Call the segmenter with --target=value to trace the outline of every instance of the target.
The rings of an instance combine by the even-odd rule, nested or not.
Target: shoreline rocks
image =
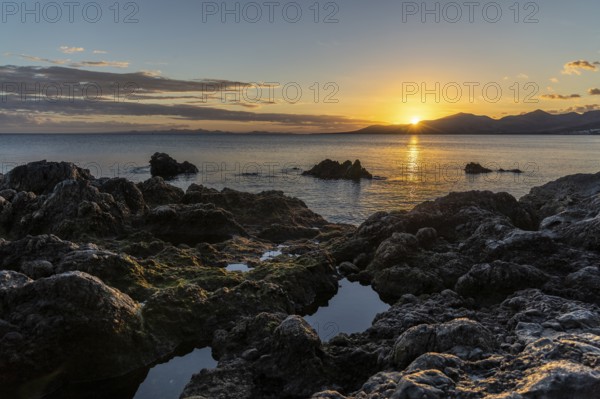
[[[11,393],[21,385],[44,380],[43,394],[69,383],[116,377],[161,361],[182,347],[211,346],[219,365],[213,370],[198,370],[180,397],[374,399],[384,397],[469,398],[590,398],[600,390],[600,222],[600,174],[568,176],[536,188],[519,200],[506,193],[483,191],[453,193],[405,211],[375,213],[359,227],[331,225],[299,200],[279,192],[247,193],[191,185],[185,193],[157,177],[136,185],[124,179],[97,179],[71,164],[41,162],[4,175],[0,192],[0,383]],[[300,315],[310,314],[336,295],[340,270],[349,280],[369,284],[391,307],[376,316],[367,331],[338,335],[324,343]],[[240,262],[251,266],[246,273],[227,272],[226,265]],[[273,258],[262,255],[278,249]]]
[[[277,192],[253,194],[227,190],[220,192],[195,186],[186,193],[157,177],[136,185],[124,179],[96,179],[69,164],[43,162],[25,166],[3,179],[0,201],[0,382],[9,392],[44,376],[48,380],[42,393],[47,393],[65,383],[114,377],[153,364],[182,346],[207,346],[217,328],[231,328],[240,317],[249,317],[262,312],[306,312],[331,298],[337,290],[333,261],[321,244],[308,240],[320,236],[323,244],[346,233],[352,227],[331,225],[300,201]],[[276,243],[292,240],[300,252],[263,260],[263,254],[274,249]],[[244,274],[225,271],[225,265],[237,262],[253,264],[252,270]],[[93,306],[102,306],[124,302],[95,321]],[[86,314],[97,333],[87,332],[80,322]],[[98,336],[107,344],[92,345],[84,336]],[[91,358],[99,358],[98,368],[88,367],[82,362]],[[28,187],[39,193],[19,191],[11,188]],[[66,312],[62,318],[54,310],[62,307]],[[51,289],[35,289],[26,287],[45,287],[52,282]],[[122,346],[113,351],[110,346],[120,342]],[[71,362],[74,367],[61,367],[66,362]],[[66,298],[58,294],[64,287]],[[51,190],[45,184],[56,183]]]
[[[302,173],[305,176],[311,176],[322,179],[341,179],[358,181],[362,179],[373,179],[373,175],[366,170],[361,164],[360,160],[356,160],[353,164],[349,159],[343,163],[326,159],[309,170]]]

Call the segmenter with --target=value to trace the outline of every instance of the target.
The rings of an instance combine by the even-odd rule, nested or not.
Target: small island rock
[[[158,153],[158,152],[152,155],[150,162],[151,168],[151,174],[153,177],[158,176],[165,178],[171,178],[181,174],[195,174],[199,172],[198,168],[194,165],[186,161],[180,163],[165,153]]]
[[[308,171],[303,172],[303,175],[312,176],[323,179],[338,179],[359,180],[363,178],[366,179],[373,179],[373,175],[363,168],[359,159],[353,163],[348,160],[340,164],[339,162],[326,159]]]

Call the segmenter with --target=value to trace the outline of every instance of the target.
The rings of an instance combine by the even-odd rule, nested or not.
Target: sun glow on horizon
[[[414,125],[418,125],[421,120],[420,117],[419,117],[416,116],[411,119],[411,124]]]

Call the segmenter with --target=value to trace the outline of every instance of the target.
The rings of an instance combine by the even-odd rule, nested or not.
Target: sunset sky
[[[300,132],[348,131],[374,124],[402,124],[464,112],[500,117],[539,109],[560,112],[600,109],[600,23],[600,3],[578,0],[569,3],[564,0],[479,2],[470,7],[464,2],[409,2],[382,0],[371,2],[354,0],[281,2],[239,2],[238,12],[222,15],[223,3],[182,0],[173,3],[151,0],[136,3],[120,2],[118,16],[112,1],[98,1],[102,15],[88,1],[58,10],[43,3],[27,2],[30,13],[22,9],[21,2],[3,2],[0,24],[0,132],[87,132],[201,128],[210,130]],[[440,12],[422,15],[423,7]],[[237,3],[230,1],[226,9],[235,10]],[[81,97],[81,86],[87,89],[87,98]],[[429,94],[422,98],[424,85]],[[103,96],[95,95],[99,86]]]

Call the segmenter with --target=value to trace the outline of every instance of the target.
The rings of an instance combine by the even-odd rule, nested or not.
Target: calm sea
[[[371,214],[381,210],[408,209],[418,203],[438,197],[452,191],[479,190],[506,191],[518,197],[527,193],[530,188],[568,174],[600,171],[600,136],[441,136],[305,135],[301,136],[283,135],[153,134],[129,134],[125,135],[0,135],[0,171],[5,173],[16,165],[36,160],[71,161],[91,170],[98,177],[125,177],[139,182],[150,177],[149,160],[154,151],[166,152],[179,161],[187,160],[197,165],[202,172],[193,178],[184,177],[171,182],[185,189],[193,182],[220,189],[224,187],[253,192],[280,190],[305,201],[309,207],[333,222],[360,223]],[[326,181],[300,176],[300,172],[326,158],[342,161],[360,159],[365,167],[380,179],[358,183],[347,181]],[[522,169],[524,174],[499,173],[479,176],[466,176],[462,170],[465,164],[472,161],[480,163],[494,169]]]

